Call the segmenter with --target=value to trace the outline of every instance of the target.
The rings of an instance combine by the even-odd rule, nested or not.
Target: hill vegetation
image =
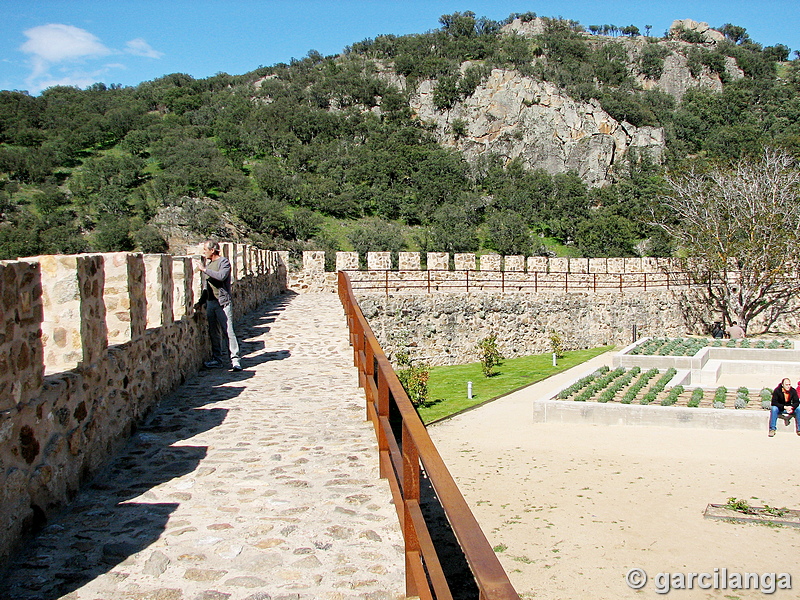
[[[800,155],[800,58],[788,62],[789,49],[781,45],[765,48],[750,39],[743,28],[727,24],[720,28],[726,39],[711,46],[688,31],[681,33],[690,71],[716,73],[724,85],[722,91],[690,89],[679,99],[642,84],[642,79],[658,80],[671,47],[664,38],[638,37],[637,27],[589,26],[558,19],[541,19],[542,31],[526,38],[503,28],[514,20],[532,21],[535,14],[515,15],[500,23],[467,12],[442,16],[439,28],[420,35],[382,36],[352,44],[339,56],[323,56],[313,50],[301,59],[236,76],[222,73],[200,80],[178,72],[131,87],[97,84],[88,88],[52,87],[35,97],[20,91],[0,91],[0,259],[40,254],[141,249],[146,252],[183,251],[179,243],[211,236],[247,240],[274,249],[473,251],[493,250],[505,254],[569,253],[587,256],[669,255],[672,241],[649,224],[656,197],[664,191],[663,169],[682,172],[758,153],[769,143]],[[490,154],[472,162],[437,141],[434,130],[411,111],[408,98],[420,80],[435,79],[434,104],[442,112],[469,97],[494,68],[513,69],[526,76],[554,83],[575,99],[598,101],[613,118],[639,126],[664,127],[667,147],[661,164],[634,154],[627,166],[615,169],[611,185],[591,189],[575,172],[551,174]],[[731,58],[744,75],[733,81],[725,73]],[[633,55],[624,40],[637,38],[643,47]]]

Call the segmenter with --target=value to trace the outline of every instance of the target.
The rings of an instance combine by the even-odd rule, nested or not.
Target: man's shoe
[[[222,364],[219,360],[213,359],[208,361],[204,362],[204,366],[207,368],[218,368],[222,366]]]
[[[242,368],[241,364],[239,360],[235,360],[233,361],[232,362],[232,370],[238,372],[238,371],[242,371]]]
[[[771,429],[768,434],[769,437],[774,437],[777,430]]]

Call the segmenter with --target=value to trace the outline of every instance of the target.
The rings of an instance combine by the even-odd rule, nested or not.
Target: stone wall
[[[359,254],[355,252],[336,252],[336,270],[348,271],[355,288],[359,282],[364,282],[363,292],[386,293],[385,282],[393,284],[389,292],[467,291],[499,291],[500,286],[508,281],[510,291],[514,291],[514,282],[518,282],[516,291],[569,288],[574,285],[573,291],[628,288],[645,289],[649,286],[665,288],[669,277],[671,286],[681,285],[677,265],[673,265],[668,259],[644,258],[560,258],[488,255],[477,256],[471,253],[454,254],[452,266],[448,253],[429,252],[424,254],[425,265],[419,252],[399,252],[398,269],[390,269],[390,252],[367,252],[367,270],[359,270]],[[336,288],[336,274],[325,270],[325,253],[321,251],[305,251],[303,255],[302,270],[289,273],[289,287],[298,293],[327,291],[333,293]],[[468,290],[464,282],[471,277]],[[429,286],[429,281],[434,283],[433,290]]]
[[[0,262],[0,316],[4,325],[0,333],[0,566],[24,534],[44,521],[49,513],[71,499],[80,487],[125,442],[138,423],[158,401],[196,371],[210,354],[204,311],[192,311],[200,283],[193,266],[200,258],[122,253],[45,256]],[[223,253],[234,265],[233,293],[236,319],[286,288],[286,265],[279,253],[263,251],[242,245],[223,244]]]
[[[632,342],[635,324],[638,337],[658,335],[674,337],[690,333],[681,306],[684,301],[679,292],[639,292],[633,293],[564,293],[518,294],[465,293],[396,296],[360,295],[359,304],[383,349],[391,359],[399,351],[406,351],[413,360],[422,360],[431,365],[451,365],[479,361],[476,344],[491,334],[496,334],[499,349],[505,358],[550,352],[550,333],[555,330],[562,339],[566,350],[581,349],[609,344],[626,345]]]

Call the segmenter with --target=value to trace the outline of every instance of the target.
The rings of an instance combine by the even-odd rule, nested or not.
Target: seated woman
[[[779,416],[783,415],[787,425],[790,418],[794,415],[797,435],[800,435],[800,421],[798,421],[796,412],[800,403],[800,399],[797,392],[793,387],[789,378],[784,378],[781,384],[773,390],[771,402],[769,426],[769,437],[774,436],[777,428],[777,420]]]

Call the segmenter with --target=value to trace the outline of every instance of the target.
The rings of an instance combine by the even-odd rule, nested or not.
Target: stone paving
[[[288,294],[274,299],[238,324],[245,370],[238,373],[223,369],[202,371],[161,404],[120,455],[73,502],[15,557],[0,590],[2,600],[185,600],[392,599],[404,597],[403,542],[387,482],[379,479],[376,441],[371,425],[365,421],[363,392],[358,387],[343,312],[335,294]]]

